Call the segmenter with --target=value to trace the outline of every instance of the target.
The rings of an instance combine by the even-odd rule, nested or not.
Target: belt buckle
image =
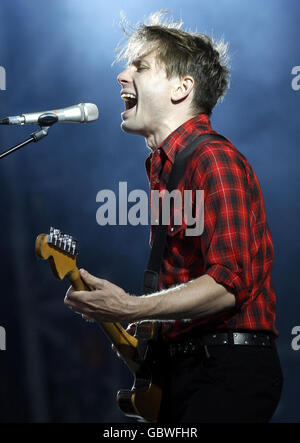
[[[234,345],[242,345],[263,346],[263,347],[272,345],[271,344],[271,342],[269,334],[251,333],[242,333],[234,332],[233,335],[233,341]]]

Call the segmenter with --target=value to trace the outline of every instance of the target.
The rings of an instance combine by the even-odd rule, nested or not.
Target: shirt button
[[[160,179],[158,178],[154,181],[156,181],[156,183],[160,183]]]
[[[158,148],[157,153],[160,154],[161,150],[159,149]]]
[[[174,232],[174,227],[173,227],[169,230],[172,232]]]
[[[158,222],[158,219],[155,219],[155,223],[158,224],[159,220]]]

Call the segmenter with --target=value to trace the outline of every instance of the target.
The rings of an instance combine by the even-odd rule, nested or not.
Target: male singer
[[[164,423],[203,422],[266,422],[270,420],[278,404],[282,385],[282,374],[275,343],[278,333],[275,326],[275,295],[271,278],[273,259],[273,245],[268,225],[262,192],[256,175],[248,161],[227,139],[201,143],[188,159],[186,168],[177,189],[204,190],[204,232],[198,236],[187,236],[184,222],[179,226],[170,223],[160,274],[158,290],[152,294],[136,297],[110,282],[80,270],[83,280],[96,289],[91,292],[68,290],[65,302],[72,309],[95,321],[122,322],[132,323],[148,319],[162,321],[160,338],[164,344],[164,354],[161,358],[161,371],[166,373],[159,422]],[[221,42],[214,43],[207,35],[183,31],[181,23],[164,22],[159,13],[153,15],[150,24],[138,26],[128,38],[127,44],[119,54],[119,60],[127,59],[126,69],[117,76],[125,106],[121,126],[124,131],[142,136],[151,151],[146,163],[151,190],[165,190],[177,155],[201,134],[218,134],[211,127],[210,116],[216,103],[225,95],[229,80],[229,71],[226,61],[226,45]],[[154,225],[151,229],[151,240],[155,234]]]

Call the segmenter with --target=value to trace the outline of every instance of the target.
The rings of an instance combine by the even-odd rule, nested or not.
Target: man
[[[275,325],[275,296],[271,280],[273,246],[266,219],[264,203],[260,187],[253,169],[245,158],[228,139],[202,142],[189,156],[185,172],[178,185],[178,189],[204,190],[204,232],[197,236],[187,236],[185,222],[180,227],[170,223],[159,279],[159,290],[153,294],[140,297],[129,295],[124,290],[108,281],[97,278],[81,269],[81,275],[84,281],[96,289],[91,292],[68,290],[65,303],[88,319],[103,321],[135,322],[147,319],[162,320],[161,337],[165,346],[164,358],[161,356],[161,368],[166,372],[159,422],[250,422],[270,420],[279,401],[282,384],[282,375],[274,340],[278,335]],[[180,24],[158,22],[159,14],[152,16],[152,24],[139,26],[129,38],[128,43],[118,56],[127,59],[127,68],[117,77],[121,87],[121,96],[125,101],[125,110],[122,114],[122,130],[143,136],[151,152],[146,164],[151,190],[165,190],[176,156],[201,134],[217,134],[211,127],[209,117],[218,100],[223,97],[228,86],[229,72],[225,62],[226,45],[219,43],[216,47],[208,36],[183,32]],[[152,226],[152,241],[155,230]]]

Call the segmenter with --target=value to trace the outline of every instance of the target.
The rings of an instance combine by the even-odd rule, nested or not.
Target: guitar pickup
[[[69,255],[74,256],[78,254],[78,241],[71,236],[63,233],[63,232],[58,229],[51,227],[50,230],[48,237],[48,244],[49,244],[62,251],[68,254]]]

